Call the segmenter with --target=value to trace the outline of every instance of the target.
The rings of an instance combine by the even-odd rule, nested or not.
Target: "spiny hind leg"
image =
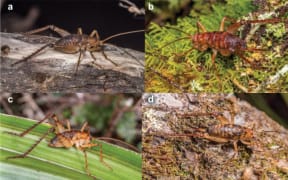
[[[27,151],[22,154],[16,156],[12,156],[6,158],[8,159],[23,158],[24,158],[38,145],[49,133],[54,131],[54,128],[50,128],[38,141],[35,141],[37,142],[33,144]]]
[[[53,43],[50,43],[46,44],[40,48],[38,49],[28,56],[23,58],[23,59],[16,62],[10,65],[13,66],[14,66],[14,65],[28,61],[29,59],[37,54],[43,50],[48,47],[50,47],[54,45]]]
[[[67,31],[56,26],[52,25],[46,25],[48,26],[44,26],[44,27],[29,31],[23,34],[27,35],[31,35],[37,33],[42,32],[49,29],[57,33],[62,37],[69,35],[71,34]]]
[[[232,33],[230,34],[235,34],[235,33],[240,27],[241,26],[247,24],[252,24],[256,23],[263,24],[267,23],[268,25],[268,23],[272,24],[274,23],[285,22],[285,21],[278,18],[272,18],[272,19],[256,20],[240,20],[240,21],[235,23],[231,25],[227,28],[227,32]]]
[[[36,127],[42,123],[46,120],[47,120],[52,116],[54,116],[50,113],[48,113],[43,119],[36,123],[26,130],[19,134],[18,133],[8,132],[5,131],[5,133],[12,134],[10,135],[15,135],[21,137],[23,137],[24,136]]]

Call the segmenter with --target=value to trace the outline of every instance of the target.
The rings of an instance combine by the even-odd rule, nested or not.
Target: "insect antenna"
[[[124,145],[137,152],[140,152],[136,147],[125,142],[117,139],[106,137],[97,137],[99,138],[94,138],[92,139],[99,140],[105,140],[117,142],[122,144],[123,145]]]
[[[164,26],[164,27],[176,30],[181,32],[189,36],[180,38],[177,39],[172,41],[157,49],[156,51],[158,51],[167,46],[181,40],[186,39],[188,39],[192,36],[190,34],[177,28],[169,26]]]
[[[189,37],[181,37],[183,38],[179,38],[168,43],[161,47],[156,50],[157,51],[158,51],[167,46],[181,40],[185,39],[189,39]]]
[[[170,138],[177,137],[184,137],[182,138],[187,137],[202,137],[204,136],[200,134],[202,133],[201,131],[199,132],[194,134],[192,133],[178,134],[164,133],[166,134],[160,133],[154,133],[156,134],[152,133],[153,134],[149,133],[148,135],[160,136],[167,137],[172,137]]]
[[[248,48],[244,51],[255,52],[260,52],[265,51],[269,51],[269,49],[264,49],[252,48]]]
[[[103,43],[113,38],[124,35],[136,33],[141,32],[145,32],[145,30],[134,30],[136,31],[131,31],[115,34],[108,37],[103,40],[102,39],[102,43]]]
[[[178,28],[173,27],[169,26],[163,26],[167,28],[176,30],[185,34],[189,36],[190,36],[192,35]]]
[[[200,137],[202,136],[195,134],[189,133],[187,134],[176,134],[166,135],[169,137]]]
[[[181,91],[179,92],[183,92],[181,93],[185,92],[185,90],[175,82],[166,77],[163,76],[163,75],[152,68],[150,67],[146,67],[149,69],[155,74],[160,77],[160,78],[164,80],[169,84],[173,86],[175,88],[179,90]]]
[[[257,20],[249,20],[242,22],[243,24],[252,23],[272,23],[285,22],[285,19],[287,22],[287,19],[273,18],[269,19]],[[240,22],[241,24],[241,21]]]

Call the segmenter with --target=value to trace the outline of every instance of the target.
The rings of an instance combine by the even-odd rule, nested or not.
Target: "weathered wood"
[[[0,74],[1,86],[1,91],[26,92],[113,92],[131,92],[143,92],[144,88],[144,82],[143,78],[144,70],[144,53],[129,49],[122,48],[109,44],[105,44],[104,50],[108,57],[120,66],[115,66],[110,62],[99,52],[93,53],[96,58],[96,62],[87,51],[82,58],[78,70],[77,75],[75,75],[75,70],[79,54],[66,54],[55,50],[49,47],[45,49],[27,61],[11,67],[11,65],[29,55],[41,47],[50,42],[55,42],[57,38],[36,35],[30,36],[24,36],[20,34],[1,33],[1,47],[5,45],[9,46],[10,52],[6,55],[1,52],[1,70]]]

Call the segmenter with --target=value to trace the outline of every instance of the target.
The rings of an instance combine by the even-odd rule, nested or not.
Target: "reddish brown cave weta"
[[[72,54],[78,53],[79,51],[79,55],[75,71],[75,75],[77,73],[79,64],[80,64],[81,58],[85,51],[89,51],[91,56],[95,61],[97,59],[96,58],[93,54],[93,52],[97,52],[101,51],[102,55],[106,58],[105,59],[109,61],[116,66],[118,66],[119,65],[112,60],[108,58],[104,51],[103,47],[106,41],[119,36],[136,33],[140,32],[144,32],[144,30],[138,30],[125,32],[116,34],[108,37],[101,41],[98,33],[97,30],[93,30],[90,35],[83,34],[81,28],[78,28],[77,34],[71,34],[65,30],[60,28],[53,25],[47,25],[47,26],[37,29],[24,33],[26,35],[31,35],[37,33],[42,32],[49,29],[59,34],[62,38],[53,43],[49,43],[43,46],[28,56],[23,59],[16,62],[12,64],[12,66],[26,61],[48,47],[51,47],[58,51],[65,53]]]
[[[226,20],[230,20],[226,17],[223,17],[220,26],[219,31],[207,32],[206,28],[198,21],[197,24],[197,28],[200,28],[203,32],[192,35],[177,28],[166,26],[168,28],[176,30],[181,32],[189,36],[179,38],[166,44],[160,48],[158,50],[163,48],[175,42],[185,39],[190,39],[193,47],[180,55],[185,55],[195,49],[200,51],[204,51],[211,47],[213,53],[211,58],[213,66],[215,66],[215,59],[219,51],[222,56],[229,56],[235,54],[245,61],[251,64],[251,61],[244,56],[244,52],[265,51],[265,49],[252,48],[248,48],[246,42],[242,39],[235,35],[236,32],[242,25],[256,23],[275,23],[284,22],[288,20],[282,20],[278,18],[259,20],[242,20],[231,25],[225,30],[224,28]]]
[[[27,151],[22,154],[14,156],[8,157],[6,159],[25,158],[49,133],[54,132],[56,136],[52,138],[49,144],[47,144],[51,147],[60,148],[69,148],[74,147],[84,153],[85,163],[85,168],[87,175],[91,176],[92,178],[96,179],[96,177],[90,173],[90,171],[88,167],[88,163],[86,149],[93,147],[100,146],[100,162],[104,165],[111,170],[113,170],[111,166],[104,162],[102,152],[102,144],[98,143],[91,142],[95,139],[102,140],[110,140],[114,141],[119,142],[138,152],[137,148],[120,140],[115,139],[107,137],[94,138],[90,135],[90,131],[86,121],[83,125],[80,130],[71,129],[70,122],[66,119],[67,127],[63,126],[55,114],[48,114],[41,120],[26,130],[19,134],[10,132],[6,132],[6,133],[14,135],[21,137],[25,136],[29,132],[47,119],[52,118],[54,122],[53,126],[36,141]]]

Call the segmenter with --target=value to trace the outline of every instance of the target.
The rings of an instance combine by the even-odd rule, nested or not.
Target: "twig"
[[[239,83],[240,82],[235,79],[232,80],[232,81],[235,86],[236,86],[241,90],[246,93],[248,93],[248,89],[241,84]]]
[[[139,8],[133,3],[128,0],[120,0],[119,2],[119,6],[124,8],[128,10],[129,12],[134,14],[134,16],[141,15],[145,15],[145,9],[143,8],[139,9],[141,8]],[[122,4],[125,3],[127,4]]]

